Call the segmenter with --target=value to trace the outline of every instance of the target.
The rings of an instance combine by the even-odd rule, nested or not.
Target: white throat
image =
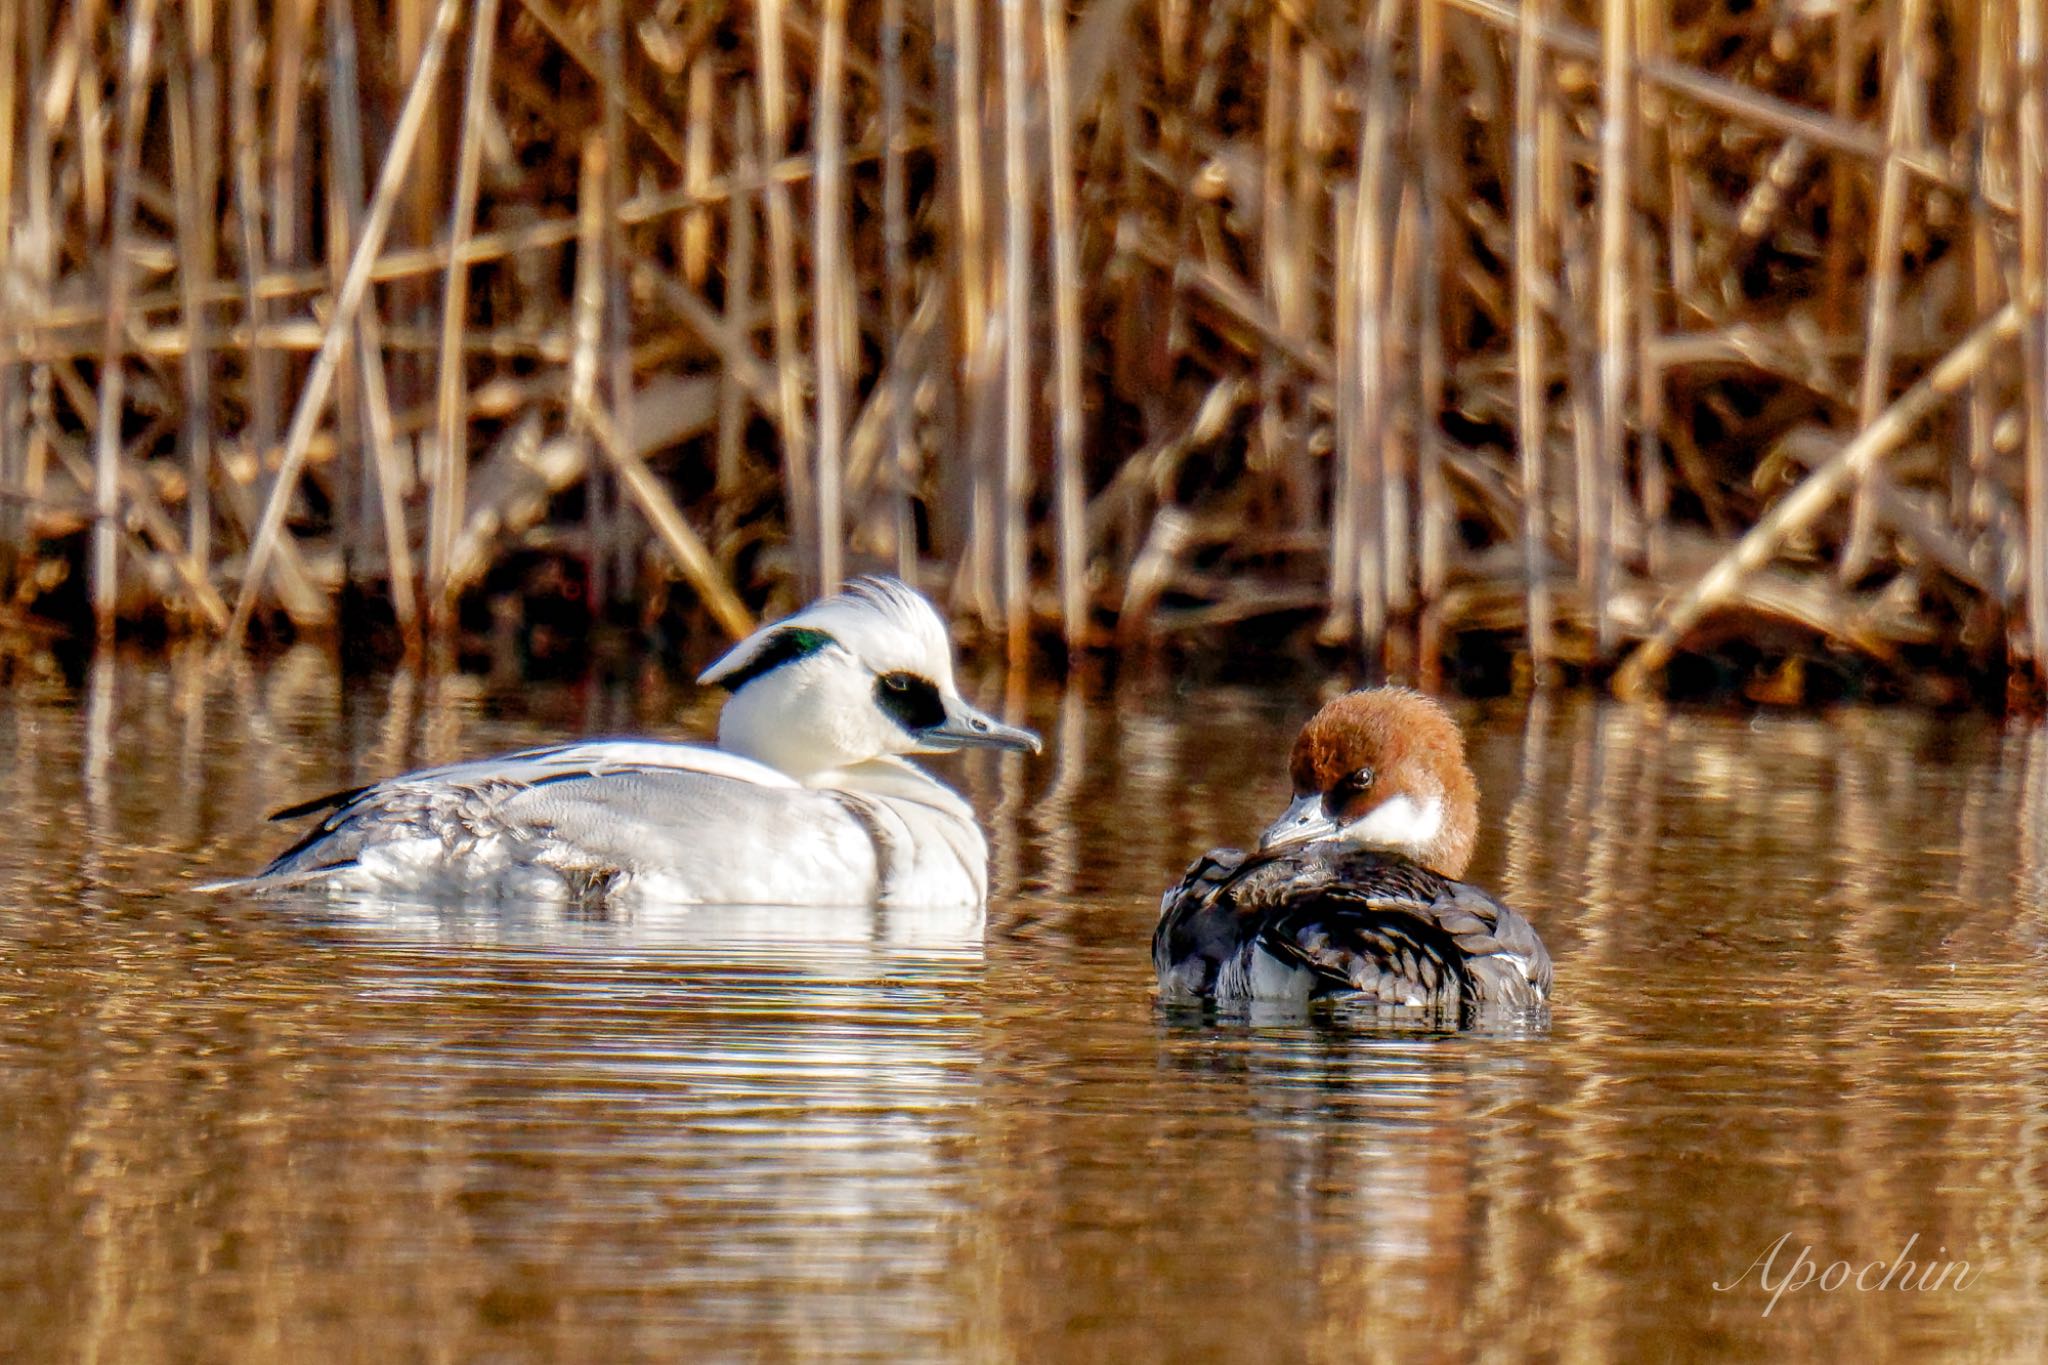
[[[1410,795],[1402,794],[1389,798],[1363,818],[1345,828],[1343,837],[1346,841],[1365,847],[1395,851],[1419,862],[1428,862],[1428,854],[1444,831],[1445,803],[1441,796],[1419,800]]]

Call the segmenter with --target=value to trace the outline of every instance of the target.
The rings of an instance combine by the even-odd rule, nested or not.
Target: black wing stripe
[[[266,817],[273,822],[285,821],[303,817],[321,811],[345,806],[370,790],[377,784],[371,783],[324,795],[279,810]]]

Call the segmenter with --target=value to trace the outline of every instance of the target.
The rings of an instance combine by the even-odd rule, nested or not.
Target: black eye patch
[[[745,665],[718,681],[728,692],[736,693],[749,682],[787,663],[813,654],[836,642],[827,632],[801,627],[791,627],[774,632]]]
[[[946,715],[941,695],[935,685],[928,680],[908,672],[898,671],[879,676],[876,685],[877,705],[899,725],[913,733],[933,728],[943,723]]]

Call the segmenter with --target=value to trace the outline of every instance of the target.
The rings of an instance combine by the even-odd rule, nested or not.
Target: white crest
[[[930,601],[898,579],[863,576],[850,581],[841,592],[818,601],[788,617],[764,627],[740,642],[701,674],[698,682],[712,686],[745,669],[779,632],[795,627],[821,631],[876,673],[904,670],[923,676],[949,693],[955,690],[950,643],[944,623]]]

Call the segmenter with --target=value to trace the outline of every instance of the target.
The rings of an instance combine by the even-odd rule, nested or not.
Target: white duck
[[[295,806],[272,818],[292,818],[332,809],[320,825],[258,875],[233,884],[262,890],[305,887],[439,900],[526,899],[685,904],[979,906],[986,894],[986,842],[967,801],[903,757],[975,746],[1038,751],[1038,737],[980,714],[956,690],[946,628],[929,601],[895,579],[866,578],[745,639],[700,676],[732,693],[720,713],[718,748],[625,738],[579,742],[416,772]]]

